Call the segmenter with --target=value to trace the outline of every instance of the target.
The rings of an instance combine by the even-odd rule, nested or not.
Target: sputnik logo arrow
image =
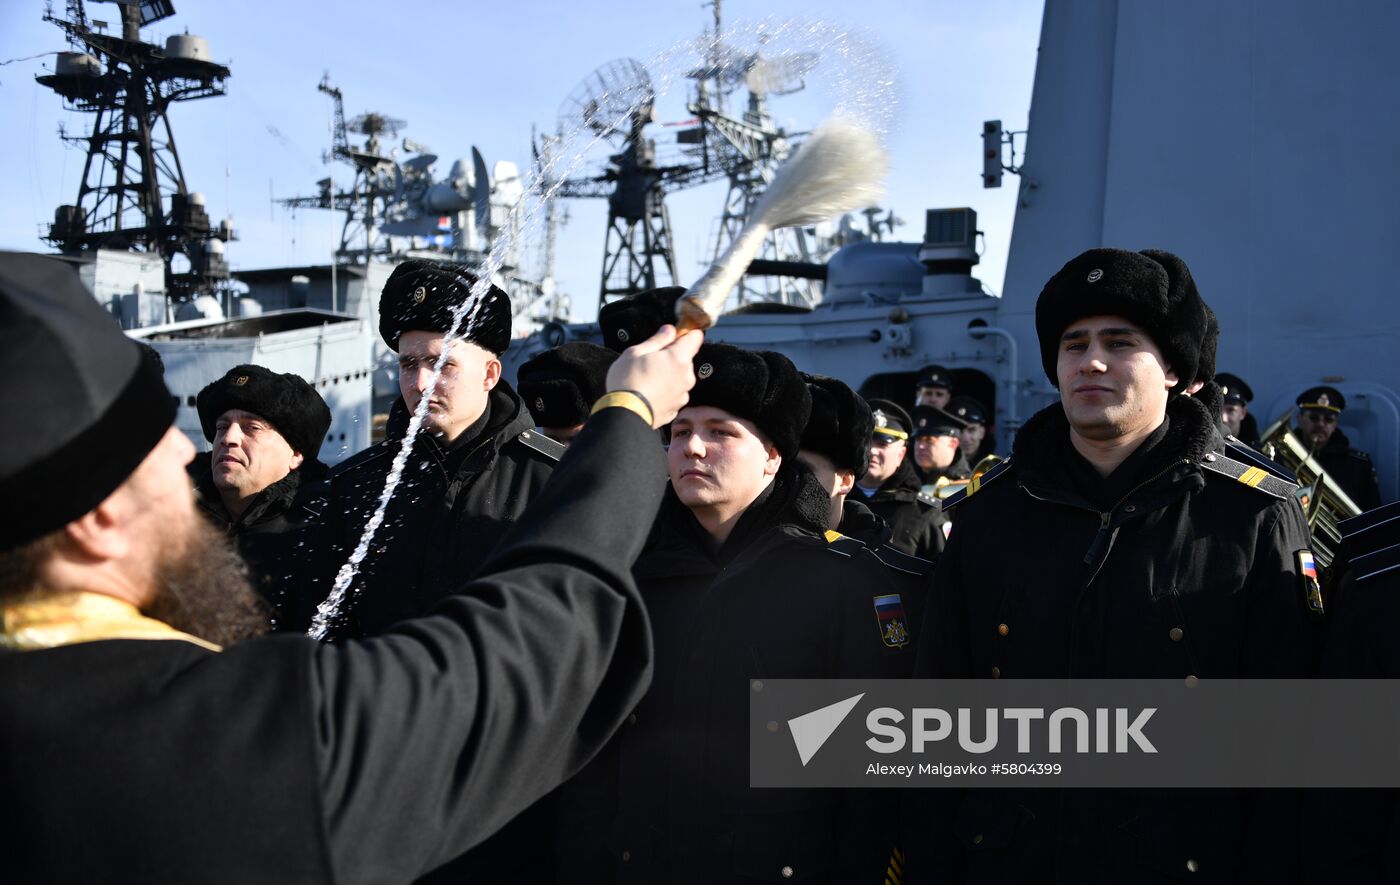
[[[802,764],[804,768],[864,696],[864,692],[857,695],[788,720],[788,724]]]

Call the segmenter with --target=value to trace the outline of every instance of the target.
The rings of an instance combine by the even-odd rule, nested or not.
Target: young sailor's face
[[[970,456],[979,449],[986,435],[985,425],[980,423],[972,423],[959,431],[959,447]]]
[[[756,499],[777,471],[781,458],[773,447],[764,440],[753,423],[717,408],[703,406],[683,408],[671,425],[671,440],[668,450],[668,467],[673,488],[682,502],[690,507],[708,507],[736,511],[744,509]]]
[[[489,394],[500,378],[501,364],[493,354],[473,343],[458,339],[450,342],[450,350],[436,384],[429,393],[428,386],[434,366],[449,342],[442,333],[412,330],[403,332],[399,339],[399,383],[402,396],[410,412],[416,411],[425,393],[430,400],[424,426],[448,444],[484,414]]]
[[[1107,440],[1156,428],[1164,418],[1168,395],[1179,379],[1166,364],[1159,349],[1139,327],[1118,316],[1095,316],[1072,322],[1061,337],[1057,361],[1057,372],[1063,408],[1073,429],[1086,439]]]

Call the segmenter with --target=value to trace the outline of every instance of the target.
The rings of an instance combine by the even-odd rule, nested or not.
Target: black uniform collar
[[[756,540],[772,529],[790,526],[820,535],[827,529],[830,510],[830,497],[806,466],[794,461],[784,461],[770,486],[742,514],[728,537],[718,551],[713,549],[713,540],[694,515],[679,499],[669,485],[663,503],[663,518],[722,564],[729,564]]]
[[[482,416],[460,435],[454,444],[444,449],[430,433],[421,432],[415,440],[415,448],[422,446],[436,456],[439,462],[459,468],[466,455],[456,456],[460,452],[476,452],[480,446],[468,443],[490,441],[492,454],[523,431],[532,429],[534,425],[518,394],[506,381],[502,380],[491,390],[486,408]],[[401,396],[392,406],[386,428],[386,441],[399,442],[405,437],[412,416]]]
[[[203,511],[222,525],[231,528],[242,525],[254,525],[270,512],[284,512],[289,509],[303,485],[308,486],[323,479],[329,470],[318,458],[307,461],[279,481],[270,485],[257,495],[236,521],[230,517],[223,503],[223,499],[212,479],[212,453],[203,453],[191,462],[188,471],[194,481],[197,502]]]
[[[1177,395],[1168,403],[1166,421],[1138,449],[1090,494],[1086,494],[1072,478],[1078,471],[1074,468],[1066,469],[1067,452],[1077,454],[1069,440],[1069,424],[1060,403],[1055,403],[1033,416],[1018,433],[1013,448],[1013,461],[1021,482],[1029,487],[1072,494],[1090,503],[1106,492],[1121,495],[1159,475],[1169,482],[1177,475],[1171,468],[1178,466],[1186,471],[1200,472],[1195,466],[1207,452],[1221,452],[1225,444],[1216,423],[1204,404],[1191,396]],[[1112,506],[1116,499],[1106,504],[1094,505],[1094,510]],[[1098,475],[1086,461],[1084,467]]]
[[[843,503],[841,520],[837,530],[844,535],[857,538],[872,546],[887,543],[892,536],[892,529],[889,524],[875,514],[862,501],[854,500],[849,495]]]
[[[877,491],[872,495],[872,499],[889,498],[912,501],[916,499],[923,484],[914,466],[912,452],[906,451],[905,458],[893,474],[883,482]]]
[[[1327,444],[1321,448],[1320,452],[1332,453],[1336,452],[1345,454],[1351,451],[1350,439],[1339,426],[1329,438]]]

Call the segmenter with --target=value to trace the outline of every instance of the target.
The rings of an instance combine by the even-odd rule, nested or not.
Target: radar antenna
[[[707,34],[710,44],[706,64],[688,74],[696,85],[689,108],[700,124],[681,138],[691,145],[691,154],[724,167],[729,186],[720,218],[711,260],[717,260],[734,240],[779,167],[795,148],[794,139],[804,133],[790,134],[776,125],[768,108],[768,97],[792,94],[804,88],[806,75],[820,63],[818,54],[811,52],[745,52],[721,41],[719,1],[714,0],[714,35]],[[788,274],[768,276],[745,275],[736,288],[737,304],[770,301],[811,307],[820,299],[820,285],[806,269],[824,259],[823,250],[813,231],[803,228],[784,228],[771,233],[753,264]],[[748,91],[747,109],[738,117],[725,112],[723,99],[743,85]]]
[[[167,113],[172,103],[222,95],[229,68],[211,61],[207,41],[188,34],[170,36],[163,47],[141,41],[140,28],[175,14],[170,0],[118,1],[122,25],[121,36],[105,34],[106,24],[87,18],[83,0],[66,0],[66,18],[57,17],[50,3],[43,18],[64,30],[73,51],[59,53],[53,73],[36,77],[39,83],[57,92],[71,109],[94,115],[90,130],[85,136],[62,135],[67,142],[85,147],[86,157],[75,204],[59,206],[45,240],[69,254],[106,248],[158,254],[164,265],[166,298],[181,302],[227,289],[229,275],[223,244],[235,238],[230,221],[212,228],[200,194],[188,191]]]

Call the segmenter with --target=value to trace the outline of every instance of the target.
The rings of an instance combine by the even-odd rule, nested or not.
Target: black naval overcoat
[[[853,492],[852,497],[861,496],[865,505],[891,526],[893,534],[890,544],[905,552],[932,561],[943,549],[945,542],[944,526],[947,521],[934,500],[922,493],[922,482],[912,462],[912,453],[908,453],[898,469],[871,495],[866,498],[862,492]]]
[[[238,519],[231,519],[213,482],[210,453],[200,453],[189,466],[199,508],[212,523],[234,539],[256,588],[270,607],[274,630],[304,629],[314,612],[314,605],[308,611],[307,604],[313,602],[296,591],[313,578],[314,566],[311,557],[317,525],[327,503],[326,466],[317,459],[306,460],[300,467],[259,493]]]
[[[1333,433],[1325,446],[1314,454],[1324,469],[1342,488],[1363,511],[1371,510],[1381,505],[1377,478],[1372,460],[1367,452],[1351,447],[1349,439],[1339,427]]]
[[[609,408],[590,419],[549,485],[549,506],[529,509],[479,578],[439,603],[432,613],[369,640],[324,644],[288,634],[252,640],[217,654],[186,640],[113,639],[31,651],[0,650],[0,846],[5,882],[21,883],[402,883],[468,849],[585,764],[635,707],[651,676],[651,633],[630,569],[658,509],[660,485],[609,480],[619,460],[659,471],[664,466],[654,431],[630,411]]]
[[[402,479],[352,587],[349,603],[331,637],[374,635],[400,620],[418,615],[475,573],[500,539],[544,485],[565,448],[534,430],[532,417],[515,391],[503,380],[491,392],[486,426],[463,448],[446,452],[429,433],[420,432],[405,464]],[[408,413],[399,399],[384,440],[337,465],[330,474],[330,500],[318,552],[319,580],[304,592],[322,600],[330,590],[338,570],[354,550],[375,508],[407,429]]]
[[[1325,678],[1400,680],[1400,564],[1400,503],[1392,503],[1363,517],[1370,529],[1344,538],[1325,576],[1329,626],[1320,673]],[[1303,845],[1305,882],[1320,885],[1343,881],[1352,885],[1377,885],[1400,882],[1400,789],[1321,789],[1304,791],[1304,808],[1309,834]],[[1377,726],[1395,728],[1393,715],[1390,722],[1378,716]]]
[[[889,543],[894,533],[889,524],[879,517],[863,502],[852,496],[848,496],[842,506],[842,517],[837,529],[841,534],[858,539],[872,547],[878,547]]]
[[[1074,476],[1067,418],[1058,403],[1037,414],[1019,432],[1010,461],[983,477],[980,489],[957,504],[953,532],[937,567],[918,675],[948,678],[1184,678],[1307,677],[1317,629],[1297,554],[1310,548],[1308,528],[1289,484],[1271,480],[1253,488],[1227,474],[1242,471],[1226,458],[1215,420],[1195,398],[1178,397],[1170,403],[1166,424],[1109,477],[1112,503],[1093,503]],[[1297,880],[1299,839],[1297,795],[1286,791],[975,789],[910,791],[920,812],[905,821],[909,871],[913,882],[1050,882],[1081,885],[1178,881],[1284,882]]]
[[[829,514],[829,498],[805,467],[790,471],[785,464],[772,493],[749,508],[723,547],[713,553],[708,535],[670,490],[648,548],[634,570],[654,626],[657,653],[654,685],[598,760],[560,791],[559,883],[731,883],[792,880],[813,883],[882,881],[896,838],[897,797],[892,792],[749,789],[748,696],[771,678],[904,676],[912,664],[912,635],[904,618],[895,636],[883,633],[873,598],[892,592],[885,570],[859,541],[842,553],[830,548],[821,534]]]

